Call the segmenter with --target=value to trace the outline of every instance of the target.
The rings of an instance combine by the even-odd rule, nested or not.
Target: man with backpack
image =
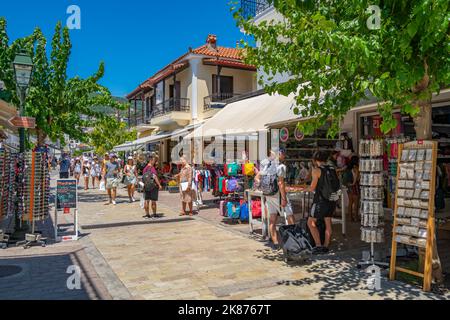
[[[311,192],[315,192],[311,214],[308,220],[308,226],[316,245],[313,251],[314,254],[321,254],[328,253],[332,234],[332,215],[336,208],[337,202],[339,199],[341,189],[339,180],[335,169],[327,164],[328,156],[324,151],[319,151],[314,154],[313,159],[314,168],[312,174],[312,181],[311,185],[306,191]],[[325,222],[325,241],[322,243],[319,230],[317,226],[317,221],[323,219]]]
[[[285,164],[283,163],[285,159],[285,150],[279,150],[277,158],[277,153],[270,151],[270,157],[261,162],[261,170],[255,178],[256,183],[260,186],[260,189],[266,197],[266,201],[267,211],[270,217],[269,225],[269,229],[273,245],[273,249],[278,250],[279,249],[279,241],[277,229],[277,225],[278,215],[284,212],[286,214],[289,226],[295,224],[295,218],[293,212],[292,207],[287,198],[285,181],[287,174],[287,169]]]
[[[144,185],[143,189],[144,193],[144,201],[145,199],[144,207],[146,215],[145,214],[144,218],[150,218],[157,217],[157,203],[159,196],[159,190],[162,190],[162,186],[160,183],[155,166],[156,158],[152,155],[150,155],[148,164],[143,170],[143,174],[142,181]],[[153,215],[150,215],[150,201],[151,203],[152,211]]]

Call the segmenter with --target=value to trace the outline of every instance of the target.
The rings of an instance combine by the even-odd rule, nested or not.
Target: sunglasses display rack
[[[16,155],[12,153],[6,149],[0,149],[0,219],[13,215],[14,211],[15,189],[15,163]]]
[[[410,274],[424,278],[424,290],[428,292],[431,288],[432,257],[435,238],[435,219],[434,215],[435,203],[436,170],[437,156],[437,142],[433,141],[416,141],[402,144],[399,149],[398,169],[396,185],[393,235],[390,279],[394,280],[397,272],[401,272]],[[407,245],[419,248],[425,251],[425,265],[424,274],[402,268],[396,266],[396,253],[398,244]]]
[[[361,241],[371,244],[370,260],[359,262],[359,267],[371,265],[388,266],[387,263],[377,262],[375,260],[374,244],[383,243],[385,240],[384,228],[385,224],[384,219],[384,163],[383,159],[384,151],[384,141],[380,139],[365,139],[360,142],[359,146],[361,179],[360,183],[361,187],[361,200],[360,204],[361,222]]]

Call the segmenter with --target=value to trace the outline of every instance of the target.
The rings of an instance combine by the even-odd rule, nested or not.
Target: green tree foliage
[[[317,117],[313,120],[302,127],[308,134],[332,118],[334,132],[340,120],[354,106],[369,95],[376,97],[379,102],[379,110],[384,120],[381,130],[388,132],[397,125],[392,115],[394,107],[400,106],[403,112],[415,117],[418,138],[431,139],[431,95],[450,83],[449,0],[332,0],[324,1],[302,0],[269,0],[283,17],[282,21],[267,21],[257,24],[243,16],[241,9],[233,8],[239,26],[255,38],[260,45],[258,49],[243,41],[246,61],[257,66],[269,76],[284,72],[292,76],[286,83],[276,83],[271,76],[266,90],[271,93],[277,92],[283,95],[295,94],[298,105],[305,106],[305,109],[295,108],[294,112],[305,117]],[[367,23],[373,13],[367,9],[372,5],[378,5],[381,10],[381,21],[379,30],[370,30]]]
[[[51,45],[51,53],[47,53],[47,41],[40,29],[36,28],[32,35],[17,40],[10,44],[7,36],[5,19],[0,17],[0,77],[5,83],[7,90],[12,93],[12,103],[19,105],[11,64],[16,54],[21,51],[25,51],[32,56],[34,67],[33,79],[28,93],[26,105],[26,116],[36,117],[38,144],[42,144],[48,136],[53,141],[60,141],[64,144],[64,134],[68,135],[73,139],[86,142],[90,139],[83,131],[84,128],[93,127],[106,121],[115,122],[115,118],[95,109],[96,106],[109,106],[116,109],[123,110],[126,106],[115,101],[111,95],[108,89],[98,83],[104,74],[104,64],[101,63],[96,73],[86,79],[82,79],[78,77],[68,78],[67,69],[72,47],[68,28],[62,28],[61,23],[57,23]]]
[[[99,121],[96,126],[93,130],[89,135],[89,144],[95,148],[95,153],[99,154],[103,154],[112,150],[116,146],[120,145],[126,142],[136,140],[138,134],[134,131],[128,131],[126,123],[118,121],[118,120],[114,118],[112,119],[106,119]]]

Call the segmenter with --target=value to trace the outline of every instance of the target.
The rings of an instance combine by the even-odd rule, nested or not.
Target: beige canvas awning
[[[11,125],[9,121],[12,117],[16,116],[18,113],[17,109],[13,106],[9,104],[2,100],[0,100],[0,126],[6,129],[8,129],[15,132],[17,131],[17,128]]]
[[[184,138],[189,139],[202,137],[205,138],[221,136],[225,135],[230,136],[236,136],[250,134],[267,130],[266,124],[269,123],[281,113],[290,112],[295,103],[293,94],[288,97],[276,94],[275,95],[263,94],[258,96],[228,104],[225,108],[220,111],[203,125]]]

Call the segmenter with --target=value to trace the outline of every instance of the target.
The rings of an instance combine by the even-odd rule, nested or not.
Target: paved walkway
[[[119,189],[120,200],[117,206],[105,206],[106,196],[96,190],[80,191],[80,224],[82,228],[82,238],[78,243],[55,244],[45,248],[35,248],[25,251],[20,248],[12,248],[0,252],[0,264],[24,265],[24,277],[0,279],[0,299],[33,298],[50,299],[251,299],[444,299],[449,297],[425,294],[418,288],[398,282],[382,281],[382,291],[374,292],[367,289],[367,275],[356,268],[357,261],[349,257],[332,255],[315,258],[309,265],[286,265],[280,253],[271,251],[264,243],[249,237],[247,225],[223,226],[213,215],[214,209],[202,211],[197,217],[179,219],[178,196],[162,193],[158,219],[146,220],[142,218],[143,213],[138,203],[128,204],[124,189]],[[78,263],[82,268],[83,289],[75,292],[66,290],[67,266]]]

